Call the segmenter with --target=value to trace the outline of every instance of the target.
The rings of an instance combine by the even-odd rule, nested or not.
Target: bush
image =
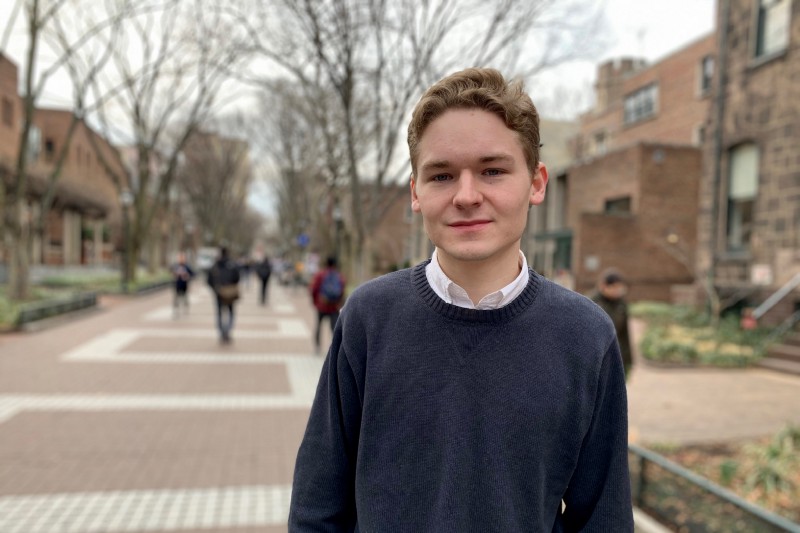
[[[693,363],[697,361],[698,357],[698,353],[694,346],[690,343],[683,342],[672,340],[665,334],[665,328],[653,327],[648,329],[642,341],[641,346],[642,353],[646,359],[667,363]]]
[[[721,367],[743,367],[755,363],[763,354],[763,340],[769,332],[763,329],[745,331],[740,328],[737,317],[731,316],[722,319],[716,329],[711,327],[707,316],[689,307],[672,305],[656,302],[639,302],[631,306],[631,315],[647,321],[648,327],[640,346],[642,353],[647,360],[677,364],[698,364]]]

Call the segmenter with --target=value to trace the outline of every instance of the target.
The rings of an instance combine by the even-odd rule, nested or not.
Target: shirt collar
[[[426,267],[426,279],[436,294],[447,303],[469,309],[488,310],[497,309],[510,303],[523,292],[529,281],[529,274],[527,262],[523,252],[519,252],[521,270],[518,276],[509,284],[499,290],[484,296],[476,306],[468,296],[466,290],[448,278],[439,264],[436,250],[434,250],[430,262]]]

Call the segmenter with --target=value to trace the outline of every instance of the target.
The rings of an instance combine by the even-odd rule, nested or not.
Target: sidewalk
[[[643,361],[639,354],[635,354],[636,359],[628,389],[630,432],[632,442],[644,443],[682,444],[720,442],[764,436],[773,434],[789,423],[800,424],[800,376],[787,375],[763,369],[702,369],[658,368]],[[635,319],[632,323],[633,342],[635,347],[643,332],[643,323]]]
[[[322,364],[322,357],[312,355],[310,312],[307,294],[273,286],[269,307],[258,306],[254,279],[238,306],[232,346],[220,346],[214,326],[214,307],[209,290],[198,280],[191,289],[191,315],[173,319],[170,291],[122,302],[118,299],[103,303],[103,312],[39,332],[0,338],[0,529],[3,533],[145,531],[285,532],[293,465]]]

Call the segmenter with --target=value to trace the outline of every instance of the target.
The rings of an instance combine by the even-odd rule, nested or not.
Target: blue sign
[[[301,247],[305,247],[309,244],[310,240],[309,236],[306,233],[302,233],[297,236],[297,244]]]

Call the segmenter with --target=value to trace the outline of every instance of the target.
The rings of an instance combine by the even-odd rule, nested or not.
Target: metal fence
[[[744,500],[731,492],[649,450],[629,444],[629,460],[634,504],[667,527],[679,533],[800,533],[800,525]]]

